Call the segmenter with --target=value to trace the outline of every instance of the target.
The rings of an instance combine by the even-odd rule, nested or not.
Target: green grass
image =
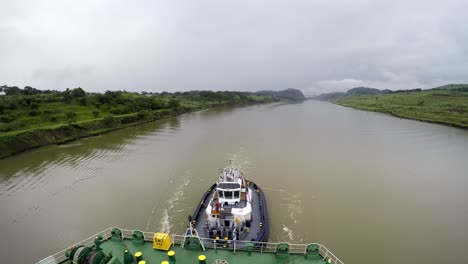
[[[380,112],[390,114],[399,117],[442,124],[454,126],[462,128],[468,128],[468,85],[460,85],[454,86],[448,85],[429,90],[425,90],[418,92],[404,92],[396,93],[361,96],[352,96],[339,99],[333,102],[340,105],[368,111]]]
[[[91,94],[86,94],[85,96],[73,98],[65,102],[63,93],[56,92],[51,94],[21,95],[14,95],[0,96],[0,136],[13,134],[32,129],[46,128],[63,124],[78,123],[90,120],[100,119],[111,116],[133,115],[142,112],[153,112],[178,108],[202,109],[216,105],[235,103],[248,103],[271,102],[273,98],[266,96],[261,96],[246,94],[242,94],[242,99],[236,92],[221,92],[217,93],[213,92],[201,95],[195,91],[188,94],[174,94],[151,96],[147,96],[135,93],[115,92],[115,94],[105,94],[101,95]],[[84,104],[79,102],[83,99],[87,101]],[[105,97],[105,100],[100,100],[100,97]]]
[[[93,106],[87,106],[71,105],[63,103],[52,103],[40,105],[36,111],[40,113],[40,114],[36,116],[32,116],[29,114],[30,110],[24,109],[11,110],[9,114],[15,117],[15,122],[23,124],[21,128],[24,129],[35,128],[53,125],[60,123],[66,123],[66,113],[70,112],[74,112],[76,115],[76,119],[73,121],[80,121],[87,120],[95,118],[93,115],[93,111],[98,111],[100,110]],[[105,113],[105,112],[100,115],[105,116],[110,115],[110,113]],[[50,112],[50,114],[41,114],[45,112]],[[52,118],[52,117],[56,118],[55,123]],[[0,126],[1,127],[9,124],[4,124]]]

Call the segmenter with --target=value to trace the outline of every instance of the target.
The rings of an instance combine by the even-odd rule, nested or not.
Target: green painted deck
[[[212,240],[206,239],[201,239],[205,247],[205,251],[200,247],[196,249],[183,248],[179,245],[184,244],[185,238],[181,235],[171,235],[172,247],[167,251],[157,250],[153,249],[153,239],[156,234],[151,232],[145,232],[114,228],[108,228],[95,235],[73,245],[74,247],[83,245],[95,250],[97,244],[105,255],[111,255],[112,259],[106,264],[124,264],[124,251],[128,250],[133,257],[136,252],[141,252],[143,260],[148,264],[159,264],[165,261],[169,261],[168,252],[170,250],[175,252],[176,261],[170,264],[178,263],[197,264],[199,255],[205,255],[207,264],[216,263],[216,260],[223,260],[227,263],[231,264],[235,263],[246,264],[254,263],[261,264],[271,263],[272,264],[288,263],[295,264],[323,264],[327,263],[340,264],[344,264],[337,257],[324,246],[320,244],[314,243],[319,253],[310,251],[306,257],[305,253],[307,249],[311,244],[288,244],[290,254],[279,255],[275,253],[279,245],[284,246],[285,243],[281,243],[261,242],[262,247],[254,248],[250,255],[245,250],[245,245],[246,241],[237,241],[235,244],[244,249],[235,251],[233,241],[228,241],[229,247],[224,250],[220,244],[217,250],[213,249],[214,245]],[[71,246],[38,262],[37,264],[71,264],[74,263],[65,256],[66,251],[71,248]],[[100,237],[100,244],[95,238]]]
[[[173,245],[170,250],[175,251],[176,263],[198,263],[198,255],[205,255],[207,259],[207,263],[212,263],[218,259],[226,260],[230,264],[236,263],[249,264],[256,264],[270,263],[274,264],[287,263],[302,264],[300,263],[317,264],[327,263],[320,259],[310,257],[306,259],[305,255],[297,255],[277,256],[273,253],[267,253],[253,252],[249,257],[246,251],[238,251],[234,254],[232,250],[218,249],[216,253],[214,249],[207,249],[206,251],[185,249],[177,245]],[[151,243],[147,242],[142,245],[139,245],[128,238],[121,242],[119,242],[108,240],[101,245],[103,252],[107,254],[109,253],[118,258],[121,263],[123,263],[123,253],[125,249],[128,249],[132,255],[137,252],[142,252],[142,255],[147,264],[159,264],[163,261],[169,261],[166,251],[154,250]]]

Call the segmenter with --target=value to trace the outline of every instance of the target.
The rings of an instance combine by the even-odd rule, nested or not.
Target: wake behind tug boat
[[[230,162],[230,164],[219,172],[219,178],[217,182],[211,186],[203,196],[193,215],[189,217],[189,227],[186,232],[196,233],[202,238],[209,238],[221,242],[230,240],[235,241],[239,240],[257,242],[267,242],[269,234],[268,214],[265,196],[261,189],[252,181],[246,180],[242,172]]]

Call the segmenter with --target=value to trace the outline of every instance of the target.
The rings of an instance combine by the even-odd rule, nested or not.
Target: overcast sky
[[[29,85],[42,89],[62,89],[81,86],[89,91],[99,91],[123,89],[130,91],[173,91],[210,89],[215,90],[250,90],[298,88],[309,94],[345,90],[358,86],[393,89],[428,88],[447,83],[468,83],[468,0],[418,1],[404,0],[311,0],[297,1],[221,0],[109,1],[87,0],[71,1],[25,0],[0,0],[0,84],[22,86]]]

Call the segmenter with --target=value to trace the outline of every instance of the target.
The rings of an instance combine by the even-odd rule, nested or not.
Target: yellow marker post
[[[142,259],[142,252],[136,252],[134,255],[137,261],[141,261]]]
[[[169,251],[167,254],[170,262],[173,263],[175,263],[176,260],[175,255],[175,251]]]
[[[199,264],[206,264],[206,256],[204,255],[199,255],[198,260],[199,260]]]

